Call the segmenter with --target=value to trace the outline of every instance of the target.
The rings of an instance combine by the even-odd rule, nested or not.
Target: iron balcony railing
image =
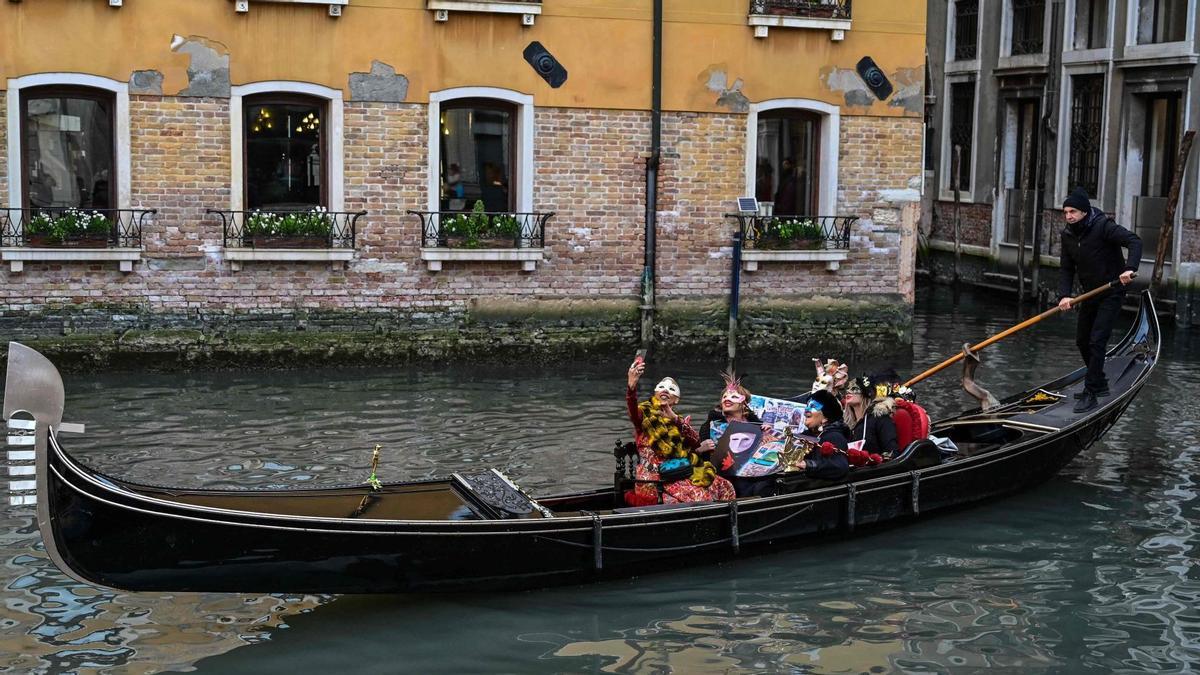
[[[776,15],[809,18],[844,19],[851,19],[851,0],[750,0],[750,15]]]
[[[97,209],[66,207],[0,208],[0,246],[15,247],[140,248],[144,223],[147,217],[157,213],[157,209]]]
[[[355,249],[358,218],[366,215],[367,211],[341,212],[317,210],[284,209],[243,211],[208,209],[206,213],[219,216],[222,222],[223,244],[226,248],[308,248]]]
[[[421,220],[424,247],[469,249],[482,248],[539,248],[544,246],[545,227],[548,220],[554,216],[552,212],[417,211],[407,211]]]
[[[736,218],[739,223],[745,248],[776,250],[830,250],[849,249],[851,228],[858,218],[854,216],[803,216],[730,214],[726,217]]]

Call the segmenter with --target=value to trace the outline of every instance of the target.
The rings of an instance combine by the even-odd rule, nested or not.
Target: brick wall
[[[136,208],[155,208],[158,212],[143,232],[143,245],[146,256],[153,258],[202,258],[205,246],[218,247],[223,244],[219,217],[205,215],[206,208],[226,209],[230,202],[230,128],[228,99],[214,99],[147,96],[130,96],[131,207]]]
[[[992,204],[964,204],[960,203],[958,209],[961,243],[969,245],[987,247],[991,246],[992,232]],[[954,242],[955,205],[951,202],[935,201],[933,219],[929,233],[930,238],[948,242]]]
[[[416,326],[464,326],[491,311],[500,323],[540,312],[559,323],[599,326],[597,334],[623,340],[635,321],[643,258],[645,153],[649,140],[649,112],[539,108],[535,120],[534,210],[556,212],[546,227],[546,258],[529,274],[514,263],[449,262],[433,274],[420,259],[421,223],[406,210],[426,208],[428,111],[424,105],[350,102],[344,106],[345,209],[370,212],[359,223],[357,257],[343,271],[321,263],[247,263],[236,273],[223,258],[220,218],[204,215],[205,208],[228,209],[230,185],[230,133],[228,100],[134,95],[131,99],[132,204],[160,211],[144,231],[144,257],[129,274],[118,272],[115,263],[28,263],[19,275],[0,265],[0,320],[14,332],[91,332],[209,327],[220,331],[301,329],[406,330]],[[761,265],[758,272],[743,274],[743,301],[751,313],[758,299],[820,295],[857,296],[904,293],[900,231],[910,222],[908,192],[920,171],[920,120],[842,117],[840,213],[858,215],[850,257],[836,273],[819,263]],[[744,189],[745,115],[671,113],[664,115],[659,207],[658,290],[665,303],[690,300],[723,301],[727,294],[734,221],[723,217]],[[775,321],[792,321],[769,307],[761,309]],[[609,302],[600,310],[582,308],[599,300]],[[711,316],[705,309],[697,317],[706,324]]]

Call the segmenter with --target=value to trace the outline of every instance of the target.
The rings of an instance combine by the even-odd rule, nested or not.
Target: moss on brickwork
[[[495,300],[474,302],[465,314],[434,316],[424,320],[372,313],[304,311],[273,315],[221,316],[101,315],[95,312],[37,317],[27,331],[16,326],[17,339],[51,357],[64,371],[126,368],[171,370],[203,367],[288,368],[328,365],[398,364],[415,361],[562,361],[630,352],[639,344],[639,316],[636,301]],[[890,299],[848,300],[825,298],[766,298],[747,303],[738,329],[741,353],[822,349],[865,353],[910,342],[911,306]],[[656,326],[657,350],[675,357],[707,358],[726,354],[728,306],[721,300],[663,302]]]

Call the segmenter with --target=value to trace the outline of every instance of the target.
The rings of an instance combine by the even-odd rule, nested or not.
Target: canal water
[[[0,672],[425,673],[505,672],[762,673],[966,672],[991,667],[1017,672],[1188,672],[1200,668],[1200,566],[1196,565],[1200,511],[1200,335],[1169,332],[1156,375],[1114,428],[1047,484],[1010,498],[827,545],[630,580],[526,592],[382,597],[124,593],[74,583],[45,558],[32,508],[0,506]],[[519,366],[67,376],[67,421],[86,423],[87,434],[63,437],[71,451],[100,471],[147,483],[240,488],[328,486],[365,480],[373,446],[384,446],[378,475],[385,481],[434,477],[460,469],[496,466],[536,493],[604,484],[611,479],[613,441],[631,437],[621,392],[629,358],[549,369]],[[913,373],[1018,320],[1014,306],[979,296],[954,297],[942,288],[920,293],[913,350],[854,365],[856,371],[892,364],[902,373]],[[1072,319],[1053,319],[987,350],[978,380],[999,396],[1012,393],[1076,367]],[[720,393],[719,364],[658,363],[651,360],[643,390],[665,373],[677,376],[684,391],[680,409],[699,418]],[[742,367],[754,392],[789,396],[807,388],[813,375],[809,353],[749,362]],[[969,407],[951,372],[918,386],[918,397],[936,416]]]

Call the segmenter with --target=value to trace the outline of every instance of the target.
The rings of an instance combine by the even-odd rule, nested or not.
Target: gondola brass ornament
[[[963,366],[962,385],[964,390],[971,396],[980,402],[981,407],[984,411],[999,407],[999,401],[987,390],[978,385],[975,380],[975,373],[980,363],[980,358],[971,348],[970,343],[963,343]]]
[[[371,473],[364,483],[370,486],[373,491],[377,491],[382,489],[382,484],[376,474],[380,456],[381,445],[377,444],[374,449],[372,455]]]

